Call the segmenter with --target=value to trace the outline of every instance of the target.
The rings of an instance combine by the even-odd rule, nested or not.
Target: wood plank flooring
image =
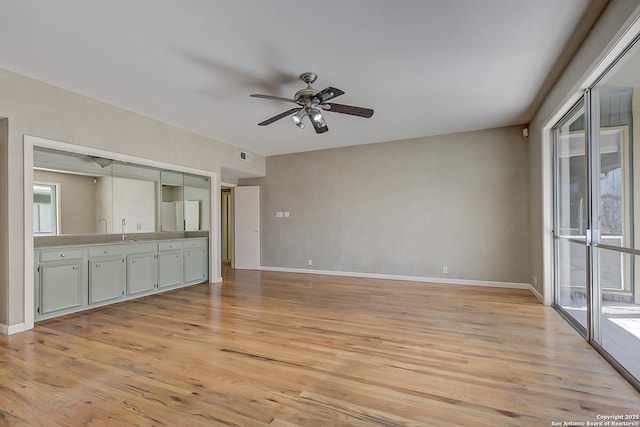
[[[369,426],[435,426],[458,425],[489,426],[551,426],[553,421],[597,421],[597,416],[640,413],[640,395],[570,328],[551,308],[541,305],[529,291],[284,273],[227,270],[223,284],[205,284],[42,322],[32,331],[0,337],[0,425],[33,426],[162,426]]]

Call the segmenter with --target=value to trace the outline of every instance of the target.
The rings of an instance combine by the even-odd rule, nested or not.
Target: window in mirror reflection
[[[57,188],[55,184],[34,183],[33,188],[34,232],[37,235],[53,235],[58,234],[57,219],[57,210],[58,205]]]

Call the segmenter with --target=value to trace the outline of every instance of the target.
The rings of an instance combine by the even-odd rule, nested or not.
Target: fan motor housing
[[[297,91],[294,97],[295,102],[301,105],[305,105],[312,100],[313,96],[317,94],[319,91],[309,86],[309,87]]]

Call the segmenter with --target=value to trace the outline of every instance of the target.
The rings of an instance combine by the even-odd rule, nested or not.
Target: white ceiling
[[[0,0],[0,67],[262,154],[270,155],[522,124],[530,119],[538,93],[587,8],[590,0],[324,0],[316,2],[285,0],[21,0]],[[329,112],[325,114],[330,131],[317,136],[310,125],[301,131],[287,118],[262,128],[257,123],[295,106],[290,103],[251,98],[248,94],[259,93],[290,97],[305,85],[296,77],[306,70],[320,75],[314,87],[334,86],[347,92],[334,102],[374,108],[375,113],[371,120]]]

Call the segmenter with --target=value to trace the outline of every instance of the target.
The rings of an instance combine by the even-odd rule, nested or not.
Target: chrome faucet
[[[124,217],[122,220],[122,241],[124,241],[126,236],[125,235],[125,228],[126,222]]]

